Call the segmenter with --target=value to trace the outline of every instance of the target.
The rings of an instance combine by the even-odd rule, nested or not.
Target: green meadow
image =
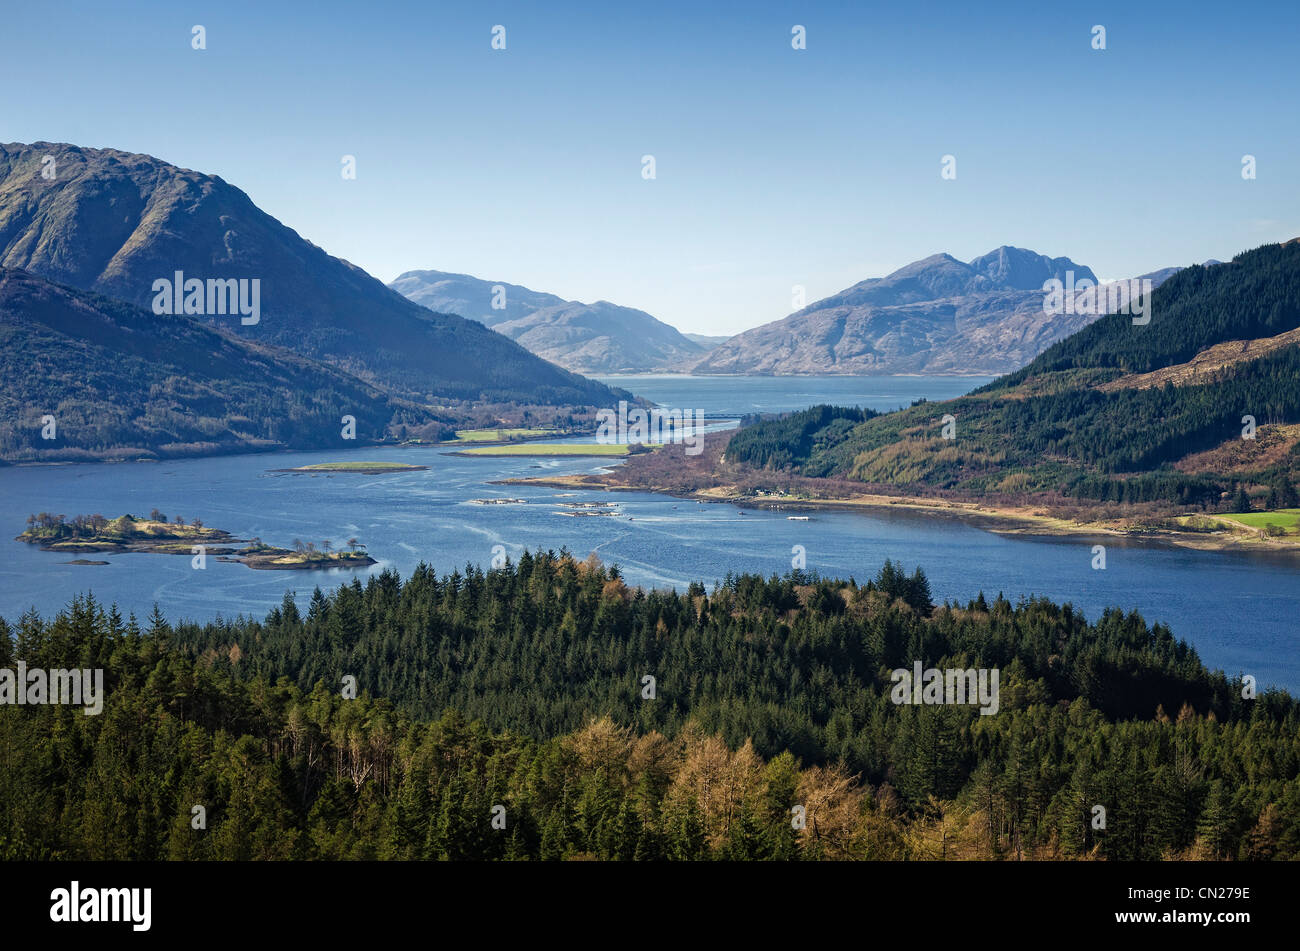
[[[1295,530],[1300,523],[1300,509],[1293,508],[1262,512],[1252,512],[1219,516],[1256,529],[1262,529],[1269,524],[1279,525],[1290,530]]]
[[[457,430],[455,439],[448,442],[455,443],[496,442],[551,436],[559,434],[559,430],[548,428],[508,428],[506,429],[479,429]]]

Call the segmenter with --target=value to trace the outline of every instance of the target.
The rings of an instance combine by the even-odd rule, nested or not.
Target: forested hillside
[[[1158,503],[1208,510],[1231,510],[1244,497],[1256,507],[1300,478],[1300,436],[1291,424],[1300,423],[1300,343],[1281,335],[1300,327],[1300,241],[1245,252],[1227,264],[1182,269],[1152,292],[1150,324],[1134,324],[1130,314],[1111,314],[1048,349],[1029,365],[967,396],[942,403],[920,403],[898,412],[867,418],[851,428],[819,407],[788,421],[765,421],[735,435],[725,456],[729,464],[842,479],[883,487],[922,486],[967,497],[1043,495],[1126,503]],[[1194,373],[1177,368],[1218,344],[1221,350]],[[1196,455],[1213,450],[1234,456],[1230,467]],[[1131,376],[1173,367],[1162,381]],[[786,439],[792,426],[802,430],[798,442]],[[1246,430],[1259,439],[1242,443]]]
[[[285,448],[339,447],[342,415],[354,416],[359,442],[372,443],[399,435],[434,437],[451,429],[451,418],[389,395],[335,368],[286,351],[243,341],[185,316],[159,317],[142,308],[47,281],[25,271],[0,268],[0,461],[27,461],[153,458]],[[52,418],[52,431],[42,423]]]
[[[715,591],[647,592],[626,588],[615,569],[549,554],[526,556],[506,569],[441,576],[422,568],[405,582],[389,572],[313,597],[303,611],[289,598],[265,619],[172,627],[157,613],[143,628],[86,598],[48,622],[30,615],[0,627],[0,666],[105,667],[107,698],[100,717],[61,706],[0,706],[0,854],[7,858],[950,858],[1101,857],[1300,858],[1300,710],[1289,696],[1271,691],[1249,700],[1241,682],[1204,669],[1193,650],[1164,628],[1115,611],[1088,623],[1068,606],[978,596],[965,605],[932,605],[924,574],[886,564],[868,584],[804,578],[733,577]],[[897,706],[891,701],[889,670],[919,661],[927,666],[1000,669],[1000,710],[986,717],[970,706]],[[342,697],[349,675],[361,689],[357,700]],[[205,829],[192,825],[195,805],[204,806]],[[1105,807],[1105,829],[1093,825],[1097,805]]]
[[[1148,325],[1134,325],[1127,315],[1109,315],[1052,346],[1024,368],[988,385],[987,390],[1011,388],[1026,380],[1052,372],[1078,368],[1118,369],[1127,372],[1142,372],[1186,361],[1198,352],[1223,341],[1270,337],[1300,326],[1300,238],[1283,244],[1267,245],[1237,256],[1231,263],[1208,266],[1194,265],[1180,270],[1152,291],[1152,319]]]

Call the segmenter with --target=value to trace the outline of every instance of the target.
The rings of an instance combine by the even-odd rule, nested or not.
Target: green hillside
[[[1230,262],[1207,267],[1195,265],[1180,270],[1152,292],[1152,316],[1148,325],[1136,326],[1126,314],[1108,315],[1047,349],[1027,366],[988,385],[984,390],[1007,389],[1046,374],[1080,368],[1144,372],[1186,361],[1200,351],[1220,342],[1270,337],[1300,326],[1300,238],[1284,244],[1264,246],[1237,256]]]

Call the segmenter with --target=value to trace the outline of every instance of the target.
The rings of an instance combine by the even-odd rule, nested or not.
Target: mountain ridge
[[[329,254],[256,206],[245,192],[217,177],[186,169],[145,154],[43,142],[0,145],[0,265],[28,270],[52,280],[149,308],[154,296],[153,282],[179,271],[190,277],[259,280],[263,315],[256,327],[209,315],[208,323],[229,325],[230,332],[326,362],[395,394],[425,401],[492,401],[563,405],[611,405],[619,397],[612,389],[553,366],[473,321],[420,308],[354,265]]]
[[[517,342],[531,352],[569,370],[585,374],[663,371],[685,372],[707,349],[645,311],[600,300],[590,303],[566,300],[556,295],[505,282],[486,280],[459,273],[426,269],[403,272],[388,286],[423,306],[460,315],[478,321]]]
[[[912,373],[986,375],[1017,369],[1048,345],[1084,325],[1091,317],[1071,314],[1044,315],[1042,284],[1051,278],[1098,281],[1091,269],[1066,257],[1055,258],[1005,244],[967,263],[947,253],[937,253],[900,267],[884,277],[861,281],[778,320],[744,332],[712,349],[692,370],[697,373],[752,373],[776,375]]]

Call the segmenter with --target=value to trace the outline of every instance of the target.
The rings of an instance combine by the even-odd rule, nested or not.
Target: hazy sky
[[[1299,3],[1107,3],[644,3],[594,4],[383,2],[71,2],[6,4],[0,46],[0,142],[57,141],[142,152],[222,177],[309,240],[388,281],[406,269],[433,268],[511,282],[585,301],[601,298],[646,310],[685,331],[728,334],[786,315],[796,283],[813,300],[941,250],[966,260],[1004,243],[1070,257],[1110,279],[1201,260],[1300,235],[1300,134],[1297,130]],[[357,180],[339,175],[344,154],[357,156]],[[190,48],[194,24],[206,26],[207,50]],[[791,27],[806,27],[807,50],[791,49]],[[956,156],[956,180],[941,180],[941,158]],[[1256,156],[1257,180],[1241,178],[1244,154]],[[1106,50],[1091,49],[1093,25],[1106,26]],[[496,24],[506,26],[506,50],[490,48]],[[655,156],[656,180],[641,177],[645,154]]]

